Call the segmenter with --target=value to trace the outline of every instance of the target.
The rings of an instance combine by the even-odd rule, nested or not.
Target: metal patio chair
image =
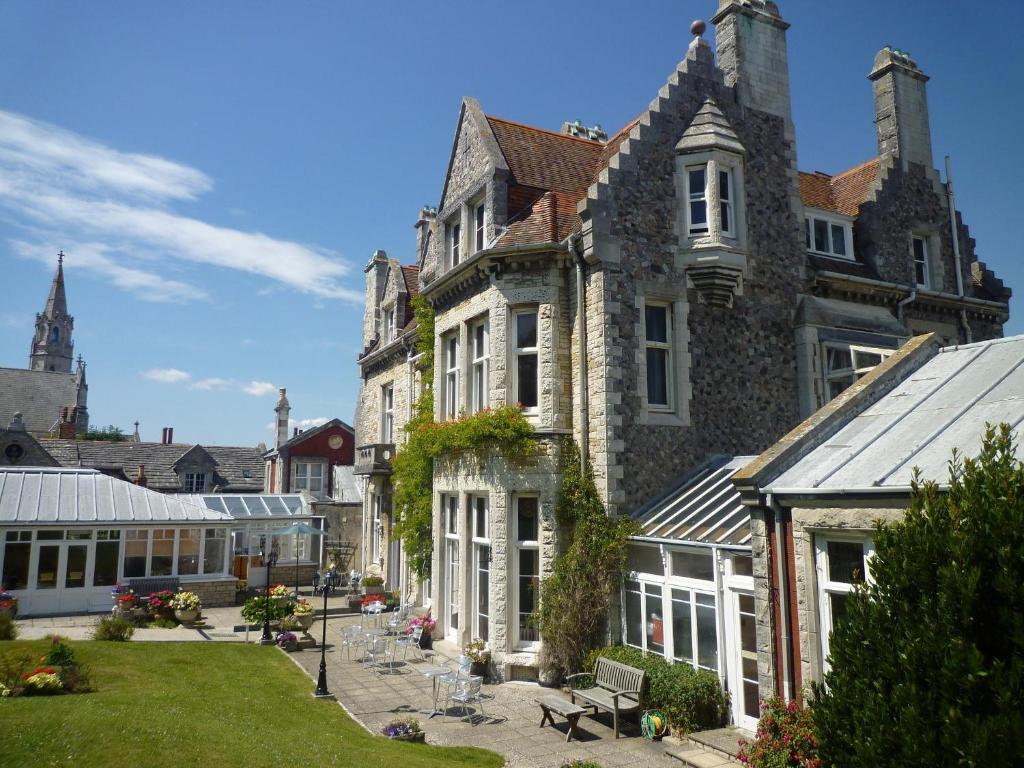
[[[444,708],[447,717],[447,705],[450,700],[454,706],[458,702],[462,712],[462,719],[465,719],[468,706],[471,703],[478,705],[481,716],[486,717],[483,706],[482,682],[483,678],[479,676],[459,677],[455,687],[447,694]]]
[[[396,651],[395,655],[397,656],[397,648],[402,646],[403,654],[403,661],[407,660],[407,655],[410,647],[413,648],[417,656],[422,660],[424,657],[420,646],[423,630],[423,626],[415,626],[410,634],[400,635],[395,639]]]

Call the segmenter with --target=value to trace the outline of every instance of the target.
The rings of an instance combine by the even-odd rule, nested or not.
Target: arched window
[[[53,327],[50,332],[50,343],[58,343],[60,339],[60,332],[58,327]]]

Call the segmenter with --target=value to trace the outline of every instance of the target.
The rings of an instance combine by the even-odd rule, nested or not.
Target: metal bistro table
[[[430,677],[432,681],[432,708],[429,710],[425,710],[421,713],[428,715],[428,720],[437,714],[443,714],[443,710],[438,710],[437,701],[439,686],[439,678],[452,673],[450,668],[443,666],[425,666],[416,670],[426,677]]]

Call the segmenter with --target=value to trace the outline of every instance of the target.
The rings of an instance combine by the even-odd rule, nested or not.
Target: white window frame
[[[520,585],[520,551],[529,551],[536,552],[537,573],[536,578],[538,591],[541,577],[540,539],[542,524],[542,511],[539,494],[517,493],[512,496],[512,512],[509,523],[512,529],[512,563],[513,583],[512,645],[515,650],[534,650],[540,646],[539,633],[536,628],[531,629],[537,639],[522,641],[521,636],[524,628],[521,624]],[[520,499],[536,499],[536,539],[521,539],[518,528]]]
[[[444,536],[443,588],[442,603],[444,614],[444,630],[447,638],[456,638],[463,627],[465,618],[461,614],[462,586],[461,581],[464,557],[461,551],[460,537],[461,533],[459,501],[458,495],[453,493],[441,494],[441,503],[443,514]],[[456,620],[456,626],[452,626],[451,621],[453,612]]]
[[[853,248],[852,223],[848,220],[828,215],[815,209],[805,215],[805,245],[808,253],[847,261],[856,261]],[[826,228],[827,247],[823,250],[818,247],[815,229],[815,222],[822,222]],[[836,228],[841,229],[845,253],[839,253],[836,249]]]
[[[293,472],[291,486],[292,493],[302,490],[306,490],[313,494],[323,494],[326,481],[325,463],[321,461],[306,461],[295,459],[293,465]],[[319,481],[319,488],[312,488],[314,479]],[[318,473],[314,475],[313,468],[318,468]]]
[[[207,492],[207,477],[208,473],[202,472],[185,472],[183,480],[184,493],[193,494],[201,494]]]
[[[463,238],[461,217],[457,216],[447,224],[447,245],[449,268],[451,269],[457,267],[462,261],[462,240]]]
[[[382,310],[382,336],[384,343],[388,343],[392,341],[396,338],[395,313],[395,309],[393,307]]]
[[[470,412],[476,413],[489,407],[489,352],[490,342],[488,321],[486,317],[469,325],[469,341],[471,352]],[[483,335],[478,345],[478,333]]]
[[[735,239],[737,230],[735,211],[736,211],[735,200],[735,176],[731,167],[718,166],[718,213],[721,234]],[[728,196],[723,197],[721,180],[723,176],[727,179]],[[722,214],[723,207],[727,212],[729,225],[727,228],[722,221]]]
[[[472,536],[471,540],[473,553],[472,562],[472,604],[471,608],[472,618],[472,634],[474,639],[489,640],[491,611],[490,591],[493,575],[491,571],[492,556],[490,530],[489,497],[485,494],[470,494],[468,498],[468,504]],[[480,589],[479,576],[485,569],[488,575],[488,592],[486,596],[486,613],[482,614],[487,620],[487,632],[480,632]],[[481,528],[480,521],[481,512],[483,517],[483,524]],[[484,556],[486,551],[486,561]]]
[[[473,235],[471,245],[472,254],[483,250],[487,247],[486,232],[486,208],[485,201],[481,200],[471,208]]]
[[[650,399],[650,392],[649,383],[651,374],[650,367],[645,365],[644,387],[648,410],[653,411],[670,413],[675,411],[675,392],[674,369],[675,363],[673,351],[673,304],[669,301],[662,301],[651,299],[645,299],[643,308],[644,348],[645,362],[648,349],[664,350],[666,354],[665,379],[666,403],[662,404],[652,403]],[[647,321],[647,306],[665,309],[666,342],[651,341],[648,336]]]
[[[710,232],[710,214],[711,208],[709,204],[708,185],[708,162],[685,166],[687,234],[691,237],[706,237]],[[702,224],[694,224],[692,213],[692,205],[699,202],[704,204],[705,219]],[[691,172],[701,171],[704,176],[704,188],[694,189],[691,183]]]
[[[541,394],[540,390],[541,370],[541,362],[539,353],[541,333],[539,306],[517,309],[512,312],[512,322],[510,338],[512,346],[512,363],[513,395],[512,402],[521,404],[524,415],[537,414],[540,408]],[[521,357],[531,356],[536,357],[536,380],[535,384],[536,404],[532,406],[527,406],[521,402],[521,386],[519,370],[519,361]],[[534,346],[526,347],[518,347],[518,317],[532,314],[536,317],[536,342]]]
[[[839,395],[841,391],[833,395],[831,384],[837,381],[846,381],[844,390],[875,368],[896,352],[896,349],[876,347],[865,345],[831,341],[826,341],[821,344],[821,367],[823,387],[823,399],[826,404]],[[851,367],[832,370],[829,367],[829,349],[848,351],[851,359]],[[870,365],[858,365],[858,355],[880,355],[882,359],[877,363]]]
[[[871,562],[874,552],[873,538],[866,534],[860,534],[829,532],[817,532],[815,536],[815,564],[817,583],[817,601],[823,670],[827,672],[830,667],[829,660],[829,638],[834,627],[831,609],[831,595],[849,595],[854,589],[855,583],[833,581],[829,578],[828,543],[858,543],[862,545],[865,571],[863,578],[868,583],[872,583]]]
[[[913,264],[915,285],[920,288],[930,289],[932,280],[931,269],[929,239],[927,236],[914,234],[911,238],[911,255]],[[916,247],[917,242],[921,242],[921,259],[918,258]],[[923,281],[920,279],[923,275]]]
[[[392,382],[382,386],[381,391],[381,411],[382,415],[381,436],[381,442],[387,444],[394,443],[394,383]]]
[[[371,525],[372,527],[370,541],[370,563],[378,564],[381,556],[381,547],[383,520],[384,495],[379,493],[373,495],[373,503]]]
[[[443,337],[443,350],[445,370],[445,379],[443,420],[453,420],[459,417],[461,405],[460,369],[461,365],[460,350],[460,338],[457,330]]]

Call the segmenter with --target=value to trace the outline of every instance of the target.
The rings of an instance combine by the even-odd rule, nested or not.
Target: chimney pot
[[[169,445],[173,443],[173,427],[169,427],[167,431],[167,444]]]

